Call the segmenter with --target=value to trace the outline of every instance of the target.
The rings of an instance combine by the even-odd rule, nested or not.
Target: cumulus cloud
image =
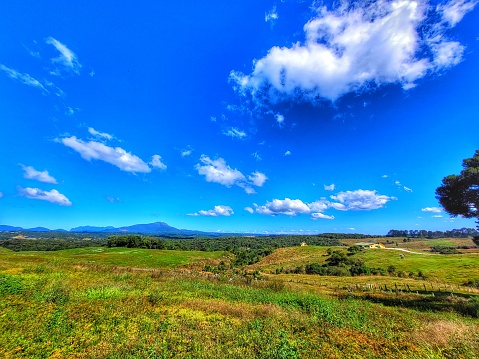
[[[202,164],[198,163],[195,167],[199,174],[205,176],[207,182],[215,182],[228,187],[235,185],[244,189],[246,193],[251,194],[256,193],[252,186],[261,187],[267,179],[266,175],[258,171],[254,172],[247,178],[237,169],[233,169],[227,165],[225,160],[222,157],[215,160],[210,159],[207,155],[203,155],[199,158]]]
[[[57,57],[51,59],[52,63],[62,65],[65,70],[79,74],[79,71],[82,66],[78,61],[76,54],[72,51],[65,45],[59,41],[52,37],[46,38],[46,43],[51,45],[55,47],[61,54]],[[60,73],[60,69],[56,69],[52,74],[58,75]]]
[[[337,202],[330,203],[331,207],[335,209],[344,211],[351,210],[369,210],[382,208],[388,201],[398,199],[395,197],[391,197],[384,195],[380,195],[374,190],[366,190],[358,189],[360,190],[341,192],[335,195],[329,197]]]
[[[48,183],[57,184],[57,180],[49,174],[47,170],[42,171],[38,171],[36,170],[31,166],[27,166],[21,165],[21,166],[24,171],[24,178],[36,180],[41,182]]]
[[[284,154],[284,156],[288,156],[292,155],[291,151],[287,150]]]
[[[207,216],[211,217],[226,216],[230,216],[235,213],[234,212],[233,210],[230,206],[218,205],[213,207],[215,208],[211,210],[201,210],[195,213],[188,214],[188,216]]]
[[[99,142],[93,141],[86,142],[74,136],[60,139],[60,142],[66,146],[71,148],[80,154],[83,159],[90,161],[93,159],[103,161],[111,164],[123,171],[135,173],[140,172],[146,173],[151,172],[151,168],[142,160],[139,157],[132,154],[119,147],[111,147]]]
[[[113,138],[113,136],[107,133],[103,132],[96,131],[94,128],[90,127],[89,126],[88,131],[89,133],[94,136],[107,139],[108,140],[112,140]]]
[[[16,80],[26,85],[34,87],[39,89],[46,93],[50,92],[43,86],[44,85],[28,74],[24,73],[21,73],[13,69],[7,67],[2,64],[0,64],[0,70],[1,70],[6,73],[6,75],[12,79]]]
[[[268,178],[266,175],[257,171],[255,172],[253,172],[248,178],[254,186],[261,187],[262,187]]]
[[[324,185],[324,189],[328,191],[334,191],[335,187],[335,184],[334,183],[330,185]]]
[[[321,99],[333,101],[348,93],[374,88],[386,84],[399,84],[406,90],[416,86],[416,81],[427,75],[458,64],[462,59],[464,48],[459,42],[448,40],[446,33],[461,20],[464,15],[473,9],[478,1],[472,0],[453,0],[432,9],[427,0],[365,1],[344,3],[332,9],[322,6],[317,7],[317,14],[304,25],[305,38],[303,42],[296,42],[290,47],[275,46],[269,50],[266,56],[253,62],[252,72],[248,75],[238,71],[231,71],[230,80],[237,91],[244,95],[250,94],[257,102],[265,99],[273,103],[289,100],[316,102]]]
[[[50,191],[44,191],[38,188],[32,188],[28,187],[26,188],[18,187],[19,195],[31,199],[42,200],[61,205],[66,206],[71,206],[72,204],[68,198],[64,195],[58,192],[57,190],[53,189]]]
[[[421,211],[424,212],[437,213],[441,213],[442,211],[442,209],[438,207],[425,207],[427,208],[422,208]]]
[[[312,211],[304,202],[298,199],[293,199],[285,198],[284,200],[274,199],[270,202],[267,202],[264,206],[259,206],[254,203],[255,211],[260,214],[271,215],[275,216],[276,215],[282,214],[291,216],[295,216],[299,214],[308,214]]]
[[[229,129],[224,131],[223,132],[224,135],[234,138],[242,139],[246,137],[247,136],[245,132],[236,128],[233,127]]]
[[[157,168],[162,170],[166,170],[167,168],[167,167],[161,160],[161,156],[159,155],[154,155],[153,154],[152,159],[149,163],[152,167]]]

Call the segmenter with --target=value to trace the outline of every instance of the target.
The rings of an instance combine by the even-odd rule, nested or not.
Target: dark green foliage
[[[455,247],[441,246],[436,246],[431,248],[431,251],[434,252],[442,254],[460,254],[460,253]]]
[[[411,241],[411,238],[425,238],[429,239],[440,238],[467,238],[479,235],[478,231],[472,228],[462,228],[460,229],[454,229],[446,231],[437,231],[415,230],[391,230],[387,233],[386,237],[404,237],[407,239],[402,241],[406,242]]]
[[[326,273],[326,269],[317,263],[312,263],[305,266],[305,273],[308,274],[312,274],[325,275]]]
[[[466,218],[476,218],[479,230],[479,150],[476,150],[474,156],[463,160],[463,169],[459,175],[450,175],[443,178],[441,186],[436,189],[436,197],[439,201],[446,212],[453,216],[460,216]],[[474,239],[476,244],[479,244],[479,239],[476,232]]]
[[[54,251],[59,250],[79,248],[86,247],[95,247],[103,245],[105,243],[104,240],[92,240],[70,239],[11,239],[7,240],[0,240],[0,246],[14,251]]]

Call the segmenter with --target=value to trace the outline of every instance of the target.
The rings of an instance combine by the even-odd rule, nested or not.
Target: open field
[[[396,266],[398,271],[423,271],[429,279],[389,276],[332,277],[301,274],[271,274],[278,266],[291,267],[326,260],[327,247],[291,247],[277,250],[255,265],[243,268],[229,269],[231,255],[225,252],[172,251],[117,248],[88,248],[51,252],[11,252],[0,247],[0,357],[11,358],[475,358],[479,356],[478,290],[459,285],[467,280],[478,277],[479,255],[446,255],[428,256],[408,254],[401,258],[399,252],[386,250],[369,250],[354,254],[372,266]],[[217,274],[201,271],[205,265],[215,266],[222,262],[228,267]],[[425,283],[427,291],[420,290]]]

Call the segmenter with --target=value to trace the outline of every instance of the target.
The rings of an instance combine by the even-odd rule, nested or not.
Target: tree
[[[476,218],[479,230],[479,150],[476,150],[474,156],[463,160],[463,169],[459,175],[450,175],[442,179],[442,185],[436,189],[436,197],[446,212],[453,216],[461,216],[465,218]],[[472,238],[476,244],[479,245],[479,236]]]

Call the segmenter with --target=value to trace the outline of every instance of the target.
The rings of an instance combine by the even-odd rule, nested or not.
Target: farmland
[[[371,268],[379,268],[387,273],[380,275],[334,276],[315,275],[293,270],[313,264],[325,265],[334,251],[346,252],[346,247],[311,246],[279,248],[252,265],[235,265],[234,255],[226,251],[191,251],[124,248],[89,247],[50,252],[14,252],[0,248],[0,357],[11,358],[474,358],[479,355],[479,289],[473,284],[479,282],[479,255],[472,250],[464,250],[462,254],[430,254],[424,241],[393,243],[388,247],[409,249],[420,254],[384,249],[365,250],[347,256]],[[461,238],[459,245],[468,244],[470,240]],[[346,239],[345,244],[355,243]]]

